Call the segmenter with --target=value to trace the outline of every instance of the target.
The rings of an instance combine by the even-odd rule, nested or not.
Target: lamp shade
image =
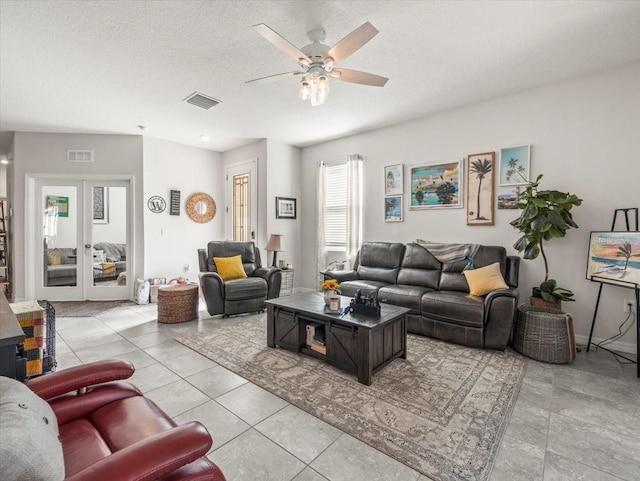
[[[268,251],[273,251],[280,252],[284,251],[282,239],[283,235],[279,234],[271,234],[268,242],[265,248]]]

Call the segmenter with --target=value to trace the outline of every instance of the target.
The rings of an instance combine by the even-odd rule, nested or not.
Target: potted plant
[[[572,217],[571,211],[573,207],[581,205],[582,200],[575,195],[554,190],[539,190],[539,185],[543,176],[539,175],[535,181],[530,182],[525,190],[518,195],[518,208],[522,209],[521,216],[509,223],[523,234],[514,244],[514,248],[519,252],[523,252],[523,259],[535,259],[541,254],[544,261],[545,273],[544,281],[533,292],[532,305],[545,304],[534,300],[542,298],[560,311],[561,301],[574,301],[573,294],[570,290],[559,287],[554,279],[549,279],[549,265],[544,249],[544,242],[556,238],[562,238],[571,227],[578,228]]]

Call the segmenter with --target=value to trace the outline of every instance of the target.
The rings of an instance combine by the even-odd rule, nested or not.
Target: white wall
[[[144,214],[145,264],[144,277],[165,277],[169,279],[181,276],[186,277],[193,281],[197,280],[199,271],[197,253],[197,248],[205,248],[209,241],[222,239],[224,223],[224,188],[222,162],[222,157],[220,153],[156,139],[144,137]],[[216,214],[211,222],[200,224],[190,219],[185,211],[185,204],[190,195],[197,192],[208,193],[214,199],[217,209]],[[155,194],[164,198],[167,204],[166,210],[160,214],[152,213],[146,206],[147,199]],[[179,190],[181,204],[179,217],[170,215],[170,190]],[[185,265],[189,265],[189,269],[185,272]]]
[[[27,201],[25,194],[26,176],[48,174],[89,178],[100,175],[133,177],[133,233],[134,243],[132,247],[133,259],[133,274],[138,277],[143,271],[143,249],[142,174],[142,136],[116,135],[69,134],[15,132],[14,141],[14,165],[8,181],[9,198],[13,199],[14,214],[12,226],[13,232],[14,298],[19,300],[24,298],[26,290],[25,257],[34,253],[25,253],[25,208]],[[91,163],[67,163],[67,150],[94,150],[95,161]]]
[[[301,242],[301,207],[303,202],[301,184],[301,152],[299,148],[268,139],[267,144],[268,161],[267,166],[267,228],[268,234],[283,234],[283,241],[285,245],[285,251],[278,254],[278,260],[283,260],[288,264],[292,264],[294,269],[300,268],[302,247]],[[297,212],[296,219],[276,219],[275,197],[295,198],[297,202],[296,206]],[[294,274],[294,287],[300,283]]]
[[[7,168],[5,164],[0,164],[0,197],[7,197]]]
[[[576,293],[577,303],[564,303],[564,308],[573,314],[578,339],[582,342],[589,333],[598,285],[585,279],[589,232],[595,230],[609,230],[614,209],[640,206],[640,160],[640,63],[593,75],[582,77],[444,112],[387,128],[302,149],[302,189],[304,193],[302,215],[302,246],[315,246],[316,165],[319,161],[345,157],[356,152],[364,156],[364,240],[409,242],[416,238],[450,242],[472,242],[506,246],[510,254],[517,254],[512,247],[519,233],[508,224],[519,214],[513,210],[496,210],[494,226],[466,226],[464,209],[448,210],[412,211],[408,209],[409,165],[462,158],[469,154],[493,151],[499,152],[500,147],[531,144],[531,177],[544,173],[542,187],[575,193],[584,200],[583,205],[575,209],[574,219],[581,228],[569,231],[566,238],[552,241],[546,246],[552,278]],[[404,223],[385,223],[383,215],[383,167],[401,162],[405,165]],[[633,298],[632,291],[605,285],[594,337],[601,338],[612,336],[624,319],[623,300]],[[532,287],[544,279],[542,258],[521,263],[520,280],[521,301],[527,301]],[[315,256],[304,256],[300,280],[305,287],[315,287]],[[635,351],[635,335],[630,332],[618,346]]]

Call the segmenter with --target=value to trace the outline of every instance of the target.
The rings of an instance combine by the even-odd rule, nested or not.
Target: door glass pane
[[[233,240],[238,241],[251,241],[250,224],[249,174],[233,175]]]
[[[78,233],[78,188],[74,186],[43,186],[41,200],[43,207],[42,232],[43,260],[44,271],[43,280],[44,287],[69,287],[78,285],[77,273]]]
[[[126,214],[127,204],[126,187],[94,186],[92,198],[92,243],[93,285],[102,287],[127,286],[126,266],[127,240],[126,223]]]

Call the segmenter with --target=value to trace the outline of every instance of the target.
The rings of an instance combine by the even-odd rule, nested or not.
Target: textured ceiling
[[[139,134],[138,124],[150,127],[145,135],[224,152],[259,138],[270,138],[294,145],[304,146],[388,125],[465,104],[640,60],[640,1],[462,1],[166,1],[139,0],[109,1],[0,1],[0,131],[69,132]],[[339,66],[378,74],[391,78],[384,88],[368,87],[332,80],[328,104],[315,107],[297,98],[297,79],[288,78],[261,85],[245,84],[247,80],[296,69],[296,63],[255,32],[252,25],[264,22],[298,47],[308,44],[306,31],[322,26],[327,32],[326,44],[332,45],[367,20],[381,33]],[[181,101],[195,90],[223,101],[208,112]],[[203,133],[211,137],[206,145],[198,139]]]

